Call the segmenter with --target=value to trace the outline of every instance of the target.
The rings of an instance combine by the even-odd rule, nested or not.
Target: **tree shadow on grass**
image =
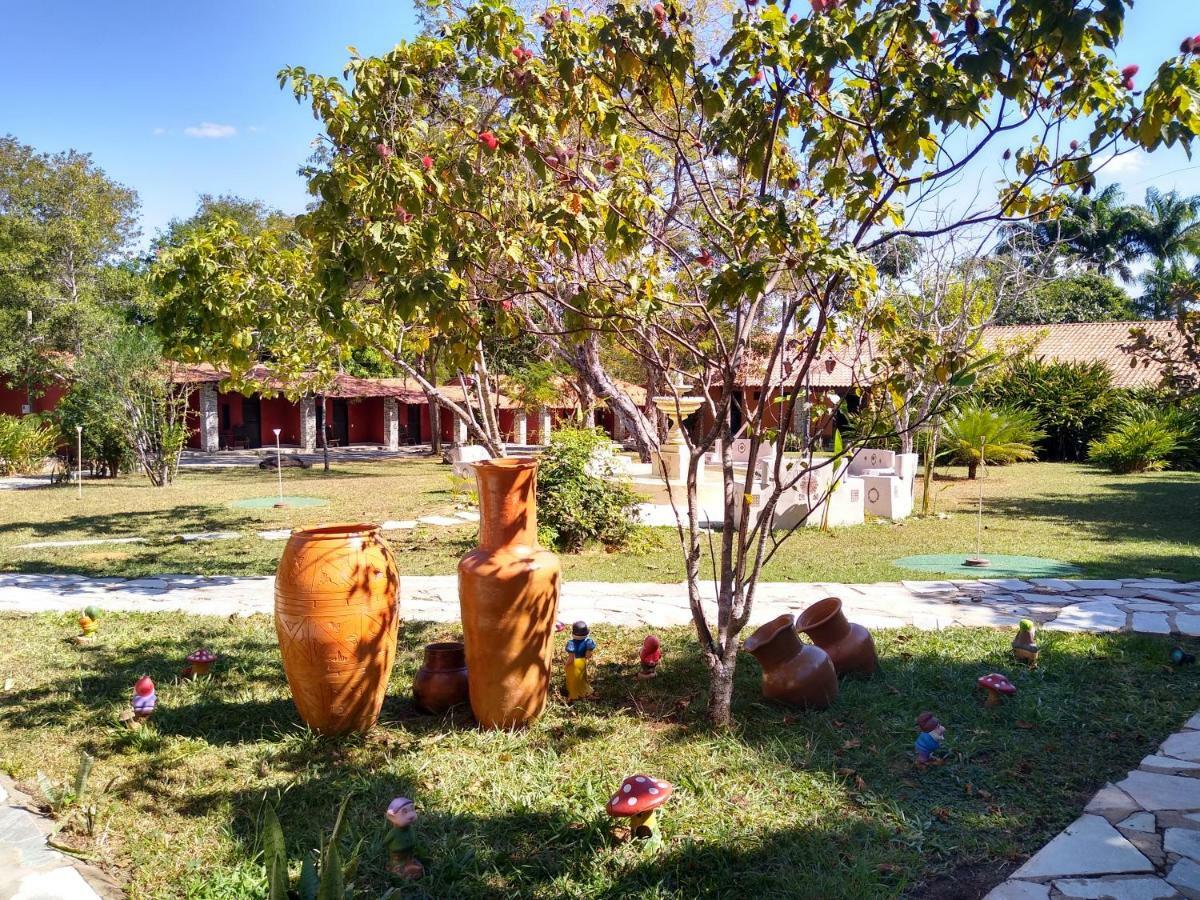
[[[692,635],[682,630],[663,633],[666,654],[657,679],[636,679],[635,639],[603,625],[593,630],[600,647],[593,682],[599,699],[563,708],[556,665],[551,713],[519,739],[474,730],[464,711],[442,717],[417,716],[407,696],[423,644],[447,637],[452,625],[407,622],[381,726],[366,736],[322,739],[303,729],[290,702],[270,632],[181,617],[179,635],[139,641],[136,635],[80,653],[79,673],[64,672],[0,709],[0,729],[71,726],[85,705],[100,715],[126,707],[134,678],[147,671],[159,682],[160,707],[147,738],[108,728],[91,743],[106,758],[139,748],[138,767],[113,790],[146,815],[213,817],[227,821],[246,859],[257,852],[257,822],[265,795],[278,804],[293,857],[314,846],[344,797],[350,796],[348,842],[364,841],[360,887],[368,897],[386,890],[383,809],[396,794],[417,797],[426,881],[403,889],[404,896],[744,896],[752,892],[801,897],[932,896],[977,897],[1075,817],[1103,780],[1119,778],[1187,718],[1200,684],[1200,667],[1172,668],[1165,663],[1171,642],[1142,636],[1044,633],[1041,664],[1032,670],[1013,663],[1007,634],[986,629],[927,636],[910,630],[876,633],[884,669],[872,679],[844,679],[838,701],[827,711],[802,712],[762,700],[758,663],[743,654],[735,683],[735,730],[714,733],[703,719],[707,674]],[[641,733],[659,746],[651,774],[676,782],[680,794],[663,811],[664,847],[617,846],[601,804],[625,774],[598,757],[580,772],[591,785],[562,780],[557,763],[617,734]],[[497,768],[458,780],[475,787],[441,810],[430,798],[441,778],[431,766],[430,747],[457,740],[473,765],[491,758]],[[912,765],[915,717],[929,709],[947,724],[950,760],[941,767],[920,773]],[[182,788],[180,767],[207,750],[210,766],[243,748],[240,765],[260,764],[267,780],[200,779]],[[214,681],[175,683],[171,676],[198,641],[210,643],[227,658]],[[983,706],[974,679],[992,670],[1008,674],[1019,693],[994,710]],[[526,778],[498,773],[506,752],[527,754],[533,779],[550,797],[528,800]],[[746,820],[744,790],[787,810],[786,822]],[[455,766],[453,753],[440,755],[435,765]]]
[[[1096,469],[1088,474],[1096,478],[1096,490],[1089,492],[1042,494],[1035,496],[1007,496],[988,498],[985,504],[989,514],[1019,519],[1035,519],[1083,532],[1103,541],[1158,541],[1195,545],[1200,539],[1200,525],[1193,514],[1200,505],[1200,473],[1181,473],[1168,476],[1114,476]]]

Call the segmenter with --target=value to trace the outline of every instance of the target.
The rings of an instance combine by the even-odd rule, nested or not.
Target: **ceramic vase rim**
[[[374,535],[380,531],[380,526],[373,523],[352,522],[319,525],[292,530],[289,540],[304,540],[308,541],[325,540],[342,540],[348,537]]]
[[[742,648],[751,653],[765,645],[785,631],[795,629],[795,616],[789,613],[784,613],[758,627],[745,642]]]
[[[804,631],[815,630],[830,623],[838,616],[843,614],[842,601],[836,597],[826,597],[814,603],[802,612],[797,619],[797,628]],[[804,618],[809,612],[832,601],[832,610],[817,621],[809,622]]]

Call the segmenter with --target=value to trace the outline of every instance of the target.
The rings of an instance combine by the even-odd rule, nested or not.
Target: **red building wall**
[[[281,428],[279,440],[282,445],[299,445],[301,441],[301,418],[299,405],[283,397],[262,398],[260,403],[261,413],[261,442],[264,447],[275,446],[276,440],[273,429]]]
[[[199,403],[200,389],[195,389],[188,394],[188,401],[187,420],[188,434],[186,446],[193,449],[201,448],[200,421],[200,407]]]
[[[27,391],[24,387],[0,384],[0,414],[19,416],[23,414],[22,408],[29,398]],[[33,391],[31,413],[43,413],[53,411],[67,390],[58,384],[46,387],[34,387]]]

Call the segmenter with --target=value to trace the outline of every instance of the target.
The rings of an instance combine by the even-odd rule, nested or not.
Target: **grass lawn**
[[[848,681],[828,712],[797,713],[761,700],[757,662],[743,655],[735,691],[736,730],[715,734],[703,725],[705,671],[688,628],[664,632],[665,661],[653,682],[633,678],[642,633],[598,626],[597,701],[567,707],[558,674],[548,714],[523,733],[479,732],[468,721],[418,716],[407,698],[421,644],[451,634],[442,627],[407,622],[380,727],[363,739],[319,740],[298,724],[281,670],[271,620],[111,614],[104,618],[97,647],[80,650],[65,639],[76,630],[72,616],[0,616],[0,766],[36,796],[39,770],[55,783],[69,782],[85,749],[97,759],[82,803],[59,810],[60,840],[127,881],[131,897],[265,898],[255,825],[265,798],[277,804],[294,861],[329,828],[340,800],[349,796],[347,847],[363,841],[357,887],[365,898],[387,891],[382,809],[398,793],[416,798],[425,881],[402,889],[401,896],[446,898],[537,897],[977,897],[1074,818],[1095,788],[1127,771],[1195,711],[1200,666],[1174,670],[1164,664],[1169,644],[1144,636],[1045,634],[1040,668],[1021,669],[1009,659],[1010,633],[987,630],[879,632],[882,672],[870,681]],[[601,806],[623,777],[639,771],[667,779],[678,789],[664,811],[662,847],[617,842]],[[911,764],[915,717],[931,709],[948,725],[948,764],[920,773]],[[150,728],[134,733],[116,724],[137,675],[155,678],[160,705]],[[224,655],[212,681],[180,682],[175,676],[186,653],[202,642]],[[993,669],[1009,673],[1020,692],[995,710],[981,705],[973,681]],[[95,807],[90,830],[83,809]]]
[[[329,498],[328,507],[250,510],[230,508],[232,500],[274,494],[275,474],[252,469],[185,470],[174,487],[154,491],[139,476],[86,484],[82,503],[69,488],[0,493],[0,570],[77,572],[94,575],[201,574],[273,574],[283,543],[258,540],[254,531],[340,520],[384,521],[453,511],[449,468],[426,460],[339,465],[330,476],[317,470],[285,470],[285,493]],[[1088,577],[1159,576],[1188,580],[1200,579],[1200,473],[1164,473],[1117,477],[1083,465],[1035,463],[990,470],[985,481],[985,552],[1051,557],[1078,565]],[[973,550],[975,530],[973,511],[978,482],[966,481],[963,469],[948,469],[936,483],[938,516],[824,532],[807,528],[787,541],[764,573],[771,580],[867,582],[933,576],[894,568],[892,560],[909,555]],[[565,577],[581,580],[680,582],[683,578],[682,562],[672,529],[654,529],[634,552],[611,554],[599,548],[563,559]],[[451,574],[458,558],[474,544],[474,527],[427,527],[392,534],[403,574]],[[139,535],[151,538],[151,544],[20,550],[14,545],[37,541],[95,537],[106,535]],[[244,531],[243,540],[186,544],[170,540],[175,533],[218,530]]]

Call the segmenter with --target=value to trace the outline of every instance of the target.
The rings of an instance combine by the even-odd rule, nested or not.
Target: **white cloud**
[[[263,129],[258,126],[249,126],[246,130],[250,133],[260,133]]]
[[[152,134],[155,136],[162,136],[167,133],[167,129],[163,127],[157,127],[153,129]]]
[[[1135,151],[1122,154],[1105,163],[1098,173],[1104,177],[1110,179],[1129,176],[1141,172],[1149,161],[1147,155],[1139,151]]]
[[[198,138],[221,139],[233,137],[237,134],[237,128],[231,125],[208,122],[203,122],[198,126],[190,126],[183,129],[186,136]]]

